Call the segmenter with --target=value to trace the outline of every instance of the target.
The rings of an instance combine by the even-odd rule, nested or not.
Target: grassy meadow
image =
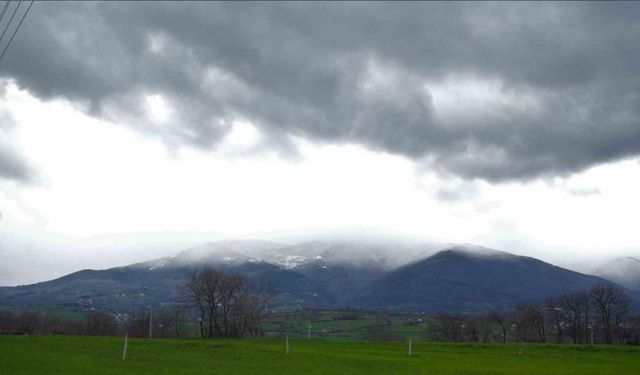
[[[407,356],[407,342],[372,342],[298,338],[290,340],[290,354],[285,354],[283,338],[211,340],[197,339],[129,339],[127,358],[122,361],[123,338],[112,337],[49,336],[0,336],[0,374],[242,374],[512,374],[635,374],[640,370],[640,348],[624,346],[586,346],[539,344],[450,344],[413,342],[413,356]]]
[[[367,339],[367,333],[368,329],[379,325],[375,313],[363,311],[353,312],[341,310],[323,310],[313,314],[309,311],[288,312],[280,314],[273,314],[266,316],[263,322],[263,329],[268,337],[281,336],[286,332],[292,336],[307,337],[308,328],[311,327],[312,336],[334,340],[358,340]],[[384,328],[399,339],[408,337],[421,338],[426,338],[429,318],[423,315],[394,313],[395,314],[385,314],[384,321]]]

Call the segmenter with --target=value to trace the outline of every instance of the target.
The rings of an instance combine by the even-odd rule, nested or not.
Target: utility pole
[[[152,308],[153,307],[149,306],[149,339],[153,338],[152,337]]]

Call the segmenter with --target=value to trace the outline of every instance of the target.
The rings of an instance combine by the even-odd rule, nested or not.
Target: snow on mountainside
[[[201,265],[225,263],[228,264],[238,264],[250,261],[262,261],[266,255],[285,245],[273,242],[254,240],[224,240],[226,241],[208,242],[186,250],[171,256],[140,263],[132,265],[132,267],[146,268],[150,271],[166,267],[180,267],[194,265]]]
[[[262,241],[222,241],[203,244],[168,257],[105,270],[82,270],[54,280],[25,286],[0,288],[0,306],[21,307],[42,304],[62,306],[81,310],[94,309],[116,312],[135,312],[147,306],[175,303],[184,300],[179,289],[193,269],[204,266],[244,275],[253,283],[272,286],[276,299],[273,305],[283,309],[352,307],[375,308],[436,312],[440,310],[461,311],[485,310],[493,306],[511,307],[516,302],[537,301],[545,297],[587,288],[603,279],[567,270],[532,258],[472,245],[456,245],[436,247],[432,244],[402,244],[343,241],[314,241],[291,245]]]
[[[326,267],[336,264],[360,265],[380,268],[385,270],[395,268],[421,257],[431,254],[437,247],[431,244],[423,244],[401,245],[360,243],[345,241],[313,241],[292,245],[286,245],[274,242],[246,240],[240,241],[227,240],[223,241],[206,243],[184,251],[175,255],[133,265],[151,270],[172,266],[174,267],[198,264],[239,264],[247,262],[264,262],[279,266],[285,269],[292,269],[309,264],[317,264]]]

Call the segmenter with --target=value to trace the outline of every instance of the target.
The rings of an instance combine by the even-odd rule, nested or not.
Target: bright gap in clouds
[[[478,121],[478,119],[497,118],[513,112],[536,112],[541,110],[542,106],[540,97],[520,87],[517,93],[513,90],[508,90],[501,81],[497,79],[479,78],[463,76],[450,76],[439,81],[425,83],[425,89],[430,93],[433,106],[437,115],[448,126],[456,125],[477,126],[477,124],[491,124],[491,121]]]
[[[640,165],[635,159],[598,167],[574,176],[527,183],[492,185],[479,181],[465,181],[420,171],[413,162],[401,157],[370,151],[355,145],[319,145],[296,139],[302,157],[292,162],[267,151],[255,156],[250,151],[264,139],[258,128],[247,122],[232,123],[225,141],[214,151],[203,151],[186,148],[171,153],[159,140],[133,130],[89,117],[66,102],[58,100],[43,103],[10,84],[2,101],[16,123],[15,142],[40,173],[40,184],[29,186],[6,185],[0,195],[0,210],[5,216],[0,224],[2,229],[28,230],[28,236],[44,238],[52,234],[87,240],[97,236],[138,233],[137,241],[157,242],[160,237],[153,233],[212,233],[219,237],[246,237],[253,233],[295,232],[328,228],[369,227],[449,242],[470,242],[560,262],[574,254],[596,254],[637,251],[640,182],[627,177],[640,172]],[[121,259],[113,259],[107,265],[120,265]],[[163,101],[160,107],[171,107]]]
[[[150,118],[153,122],[158,122],[162,123],[168,120],[171,113],[171,109],[161,95],[155,94],[157,95],[149,95],[145,97],[145,101],[147,106],[147,113]]]
[[[215,231],[232,235],[260,231],[290,230],[302,227],[316,228],[326,226],[355,225],[394,226],[398,229],[422,233],[438,211],[437,205],[422,190],[415,188],[412,164],[402,158],[373,153],[356,146],[316,146],[297,140],[304,160],[295,163],[269,154],[256,158],[242,157],[228,158],[225,153],[236,154],[246,147],[253,147],[260,139],[260,132],[249,123],[235,122],[217,153],[182,149],[173,157],[158,140],[147,138],[126,127],[120,127],[88,117],[61,101],[42,103],[13,87],[8,90],[7,103],[18,124],[17,139],[35,165],[44,173],[42,185],[21,189],[18,195],[23,205],[30,207],[44,217],[48,230],[78,237],[141,231]]]

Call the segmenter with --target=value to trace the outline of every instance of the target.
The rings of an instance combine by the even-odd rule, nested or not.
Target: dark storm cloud
[[[351,142],[425,162],[440,171],[464,177],[500,181],[566,174],[597,164],[637,155],[640,151],[640,53],[638,48],[640,5],[632,3],[510,3],[281,3],[275,4],[249,3],[37,3],[3,62],[2,74],[42,98],[64,97],[86,103],[89,111],[161,136],[171,144],[211,148],[228,132],[231,120],[238,118],[250,119],[268,135],[273,146],[290,149],[289,135],[325,142]],[[468,83],[493,84],[493,91],[481,91],[474,104],[465,94],[450,112],[443,112],[442,89],[450,82],[459,82],[453,93]],[[157,124],[146,117],[144,95],[159,94],[175,109],[169,123]]]

